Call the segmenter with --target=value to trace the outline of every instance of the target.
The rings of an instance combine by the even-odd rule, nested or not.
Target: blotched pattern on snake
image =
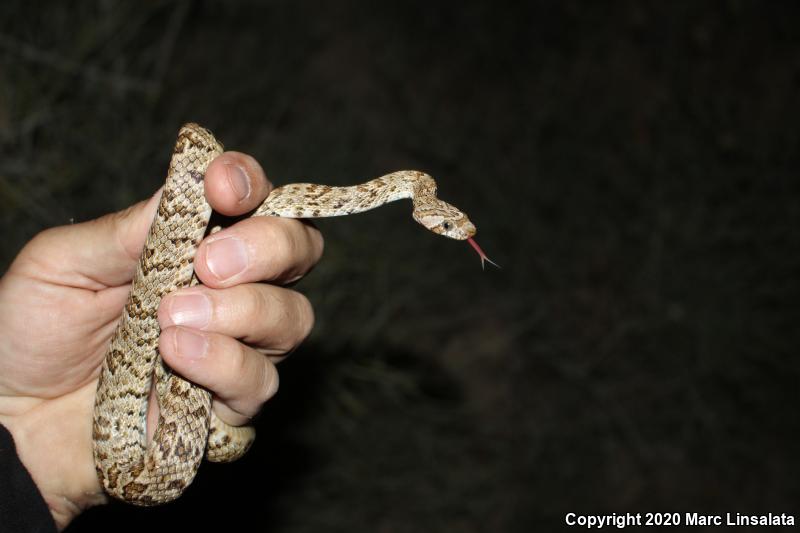
[[[206,232],[211,209],[204,197],[203,182],[208,164],[222,152],[222,147],[210,132],[195,124],[187,124],[180,131],[172,156],[157,214],[151,227],[134,277],[130,294],[104,360],[96,394],[93,429],[94,456],[98,475],[105,490],[114,497],[139,505],[154,505],[176,499],[192,481],[204,455],[211,461],[232,461],[242,456],[252,444],[256,433],[252,427],[230,427],[212,413],[210,393],[173,373],[162,363],[157,346],[160,331],[157,320],[157,311],[161,298],[171,291],[198,283],[193,274],[193,260],[196,249]],[[434,233],[470,242],[484,260],[489,260],[472,239],[476,228],[461,211],[436,197],[436,184],[429,175],[416,171],[398,171],[356,186],[338,187],[301,183],[277,187],[252,215],[300,218],[332,217],[362,212],[399,199],[410,198],[413,203],[413,218]],[[154,379],[160,412],[152,443],[146,443],[146,416],[148,399]]]

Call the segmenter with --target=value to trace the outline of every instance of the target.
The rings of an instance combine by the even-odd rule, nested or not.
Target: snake
[[[208,232],[211,209],[204,196],[204,177],[209,164],[223,152],[223,147],[209,130],[190,122],[181,128],[172,154],[162,194],[133,277],[130,293],[103,360],[96,392],[93,414],[92,437],[95,468],[103,489],[113,497],[142,507],[162,504],[178,498],[192,482],[204,457],[212,462],[230,462],[246,454],[255,439],[255,429],[251,426],[232,427],[219,419],[212,410],[211,392],[173,373],[158,353],[159,327],[157,317],[159,303],[167,293],[199,283],[193,269],[193,260],[197,247]],[[273,189],[265,200],[250,216],[267,216],[305,219],[348,215],[369,210],[399,199],[412,199],[414,220],[433,233],[458,240],[467,240],[478,253],[482,262],[491,261],[472,238],[477,229],[463,212],[438,198],[436,182],[428,174],[418,171],[397,171],[358,185],[340,187],[307,183],[293,183]],[[151,443],[147,438],[147,412],[152,387],[158,402],[159,414]]]

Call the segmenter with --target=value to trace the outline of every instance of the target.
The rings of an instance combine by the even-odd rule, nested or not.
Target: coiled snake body
[[[96,470],[105,490],[114,497],[139,505],[156,505],[177,498],[191,482],[204,455],[211,461],[232,461],[242,456],[253,442],[256,433],[252,427],[230,427],[212,413],[210,392],[172,373],[159,356],[157,311],[162,296],[176,289],[196,284],[192,269],[195,251],[205,234],[211,210],[204,197],[203,181],[208,164],[222,152],[222,147],[210,132],[195,124],[187,124],[180,130],[156,217],[151,227],[133,280],[131,292],[103,363],[94,408],[93,439]],[[402,198],[412,198],[414,219],[431,231],[451,238],[469,241],[484,260],[488,260],[472,238],[476,228],[460,210],[436,198],[435,180],[423,172],[400,171],[354,186],[342,187],[308,184],[291,184],[275,189],[251,216],[274,216],[298,218],[332,217],[365,211]],[[151,443],[147,445],[145,422],[153,378],[160,409],[158,423]]]

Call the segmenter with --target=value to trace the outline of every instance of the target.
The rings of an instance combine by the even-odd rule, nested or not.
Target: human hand
[[[48,229],[35,237],[23,249],[0,281],[0,412],[0,422],[12,433],[20,458],[30,472],[61,530],[85,508],[107,501],[94,470],[91,436],[94,395],[102,359],[125,303],[135,269],[161,192],[149,200],[90,222]],[[176,291],[162,300],[158,315],[161,331],[159,347],[163,359],[180,375],[214,392],[213,409],[222,421],[234,426],[246,424],[277,390],[278,376],[274,365],[307,337],[313,323],[313,311],[305,296],[281,286],[301,278],[319,260],[324,245],[318,230],[297,220],[259,217],[245,219],[206,238],[197,250],[194,267],[202,285]],[[239,215],[253,210],[272,189],[257,161],[242,153],[226,152],[211,163],[205,176],[205,195],[213,208],[224,215]],[[151,401],[147,425],[152,431],[157,415],[157,402]]]

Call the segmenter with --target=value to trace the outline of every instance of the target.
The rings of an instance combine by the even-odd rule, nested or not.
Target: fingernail
[[[191,359],[196,359],[203,358],[207,353],[208,342],[205,336],[183,328],[177,328],[175,334],[175,345],[176,353],[183,357]]]
[[[208,244],[206,255],[206,259],[208,267],[212,274],[220,281],[225,281],[245,270],[248,261],[247,252],[244,243],[239,239],[235,237],[228,237],[215,240]]]
[[[240,202],[247,198],[251,194],[250,181],[246,173],[242,167],[232,164],[226,164],[227,174],[228,180],[230,185],[236,194]]]
[[[210,301],[206,295],[202,293],[193,293],[191,294],[176,294],[170,297],[168,313],[173,325],[183,325],[201,329],[208,325],[211,315],[211,305]]]

